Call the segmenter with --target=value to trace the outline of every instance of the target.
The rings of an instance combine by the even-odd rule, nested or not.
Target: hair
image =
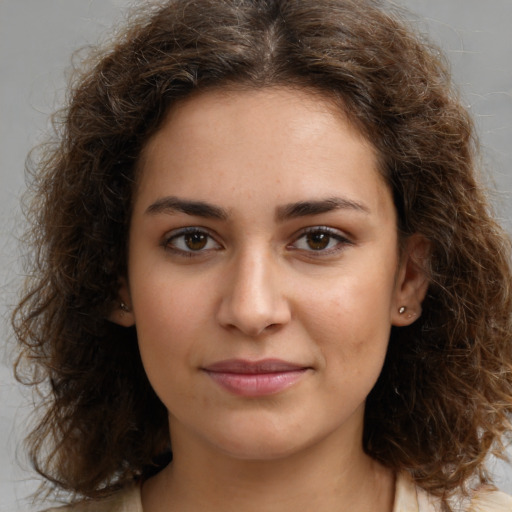
[[[54,488],[89,497],[100,497],[136,478],[145,478],[158,464],[158,458],[170,450],[167,413],[148,382],[138,353],[136,329],[119,327],[108,321],[127,265],[127,236],[139,154],[172,105],[195,92],[232,87],[260,88],[277,86],[305,89],[334,99],[342,112],[376,148],[381,171],[393,194],[401,239],[417,233],[430,242],[430,256],[425,270],[430,282],[421,317],[411,327],[393,328],[383,372],[367,400],[364,429],[364,450],[390,469],[409,472],[419,486],[443,498],[475,478],[486,481],[485,456],[502,448],[500,441],[509,432],[512,407],[512,311],[510,242],[493,219],[478,173],[478,146],[471,119],[461,104],[440,52],[409,28],[398,11],[377,0],[176,0],[138,10],[112,43],[90,56],[72,82],[67,107],[58,115],[53,143],[45,146],[35,168],[28,239],[34,253],[28,285],[12,320],[22,352],[17,365],[18,377],[40,387],[44,412],[29,439],[32,463]]]

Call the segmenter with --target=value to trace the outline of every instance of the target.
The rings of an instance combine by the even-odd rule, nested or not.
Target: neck
[[[145,512],[181,511],[224,512],[238,511],[251,512],[295,512],[299,510],[314,510],[318,512],[337,512],[341,510],[387,512],[391,512],[394,495],[394,474],[366,455],[359,446],[333,448],[333,442],[323,442],[290,456],[269,460],[239,460],[223,454],[209,452],[197,446],[184,446],[183,442],[177,445],[183,448],[173,454],[173,462],[144,485],[142,496]]]

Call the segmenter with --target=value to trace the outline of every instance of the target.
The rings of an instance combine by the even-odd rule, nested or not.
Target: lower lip
[[[238,396],[256,397],[275,394],[288,388],[293,385],[301,379],[308,369],[300,369],[291,371],[254,374],[249,374],[214,372],[208,371],[206,372],[215,382],[228,391]]]

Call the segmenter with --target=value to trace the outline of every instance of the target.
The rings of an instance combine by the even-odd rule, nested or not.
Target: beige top
[[[46,512],[143,512],[139,485],[134,485],[104,500],[83,502],[74,506],[51,509]],[[393,512],[441,512],[439,500],[417,487],[409,477],[403,474],[398,476],[396,484],[395,500]],[[455,512],[512,512],[512,497],[504,493],[483,488],[469,500],[453,501],[452,506]]]

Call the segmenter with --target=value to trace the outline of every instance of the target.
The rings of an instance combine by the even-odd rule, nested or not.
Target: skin
[[[362,452],[364,402],[382,369],[391,326],[408,325],[419,313],[427,284],[416,263],[425,251],[425,244],[413,236],[399,255],[395,211],[391,193],[378,171],[375,150],[328,100],[307,91],[274,88],[258,90],[203,92],[174,106],[160,130],[150,139],[142,154],[130,230],[128,276],[119,295],[131,311],[114,311],[114,320],[123,325],[136,325],[142,359],[151,384],[168,410],[174,462],[144,485],[142,495],[145,512],[165,510],[301,510],[340,511],[340,502],[350,510],[391,511],[394,476]],[[216,362],[234,359],[254,361],[275,357],[302,367],[299,377],[284,389],[261,396],[239,396],[219,384],[206,369]],[[407,315],[397,312],[405,304]]]

